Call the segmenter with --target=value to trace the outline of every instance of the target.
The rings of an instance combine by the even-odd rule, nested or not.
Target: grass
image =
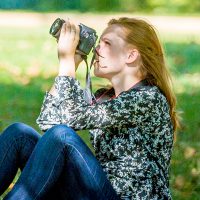
[[[51,86],[54,80],[57,70],[58,63],[57,58],[57,49],[55,40],[48,34],[48,26],[27,27],[1,27],[0,38],[0,48],[1,52],[0,57],[0,94],[2,94],[0,100],[0,131],[13,122],[20,121],[28,124],[40,131],[35,121],[39,113],[44,94]],[[200,122],[199,114],[200,106],[199,102],[200,98],[200,61],[199,57],[200,51],[199,45],[200,37],[198,34],[189,36],[185,35],[161,33],[161,37],[167,57],[167,61],[173,74],[174,86],[178,101],[178,109],[182,114],[182,128],[177,134],[177,140],[175,144],[172,158],[170,176],[170,185],[174,200],[195,200],[199,199],[200,193],[200,136]],[[78,72],[78,76],[83,86],[84,84],[85,69],[83,63]],[[81,131],[79,133],[84,140],[89,144],[88,136],[85,132]],[[97,78],[92,78],[95,85],[103,83]]]
[[[200,136],[199,138],[200,130],[199,112],[200,106],[199,102],[200,98],[200,65],[199,52],[200,54],[199,44],[194,42],[195,41],[190,42],[176,43],[166,42],[166,47],[168,59],[171,64],[174,75],[175,88],[178,101],[178,109],[183,113],[181,114],[182,120],[182,129],[179,131],[177,141],[175,144],[172,160],[171,169],[171,185],[173,190],[174,199],[188,199],[195,200],[199,199],[200,193],[200,151],[199,153],[200,145]]]

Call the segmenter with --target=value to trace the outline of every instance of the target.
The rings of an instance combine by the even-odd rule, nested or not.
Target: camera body
[[[78,53],[82,55],[88,55],[91,50],[95,45],[97,38],[96,32],[95,30],[80,23],[79,25],[80,31],[80,38],[79,43],[77,47]],[[53,23],[50,28],[49,33],[57,39],[59,39],[60,33],[61,28],[65,20],[58,18],[53,22]]]

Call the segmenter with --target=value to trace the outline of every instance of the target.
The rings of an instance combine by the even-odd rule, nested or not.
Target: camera
[[[80,38],[79,43],[77,47],[78,53],[82,55],[88,55],[92,48],[94,47],[98,36],[97,37],[96,32],[95,30],[80,23],[79,25],[80,31]],[[58,39],[60,35],[60,31],[63,24],[64,22],[65,24],[65,20],[58,18],[53,22],[53,23],[50,28],[49,33],[54,37],[57,39]]]

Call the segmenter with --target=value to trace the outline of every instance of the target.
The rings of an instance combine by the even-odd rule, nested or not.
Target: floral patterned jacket
[[[60,124],[66,124],[73,129],[78,130],[89,129],[91,134],[91,139],[96,155],[114,188],[122,199],[143,199],[147,200],[154,199],[171,199],[169,188],[168,172],[172,150],[173,140],[173,128],[169,113],[169,106],[165,97],[156,86],[151,86],[144,80],[137,84],[127,91],[122,92],[117,98],[110,98],[115,94],[113,89],[107,90],[102,88],[96,92],[97,100],[91,105],[86,102],[83,97],[83,92],[78,81],[72,77],[62,76],[58,76],[55,80],[55,87],[59,94],[55,97],[48,93],[46,95],[37,122],[40,128],[45,131],[55,125]]]

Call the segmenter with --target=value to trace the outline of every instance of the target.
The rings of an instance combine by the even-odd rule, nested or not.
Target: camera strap
[[[91,80],[90,71],[95,59],[95,53],[94,53],[91,60],[90,65],[89,67],[87,60],[87,56],[84,56],[83,58],[86,64],[86,80],[84,92],[84,97],[87,103],[88,102],[89,104],[93,104],[92,103],[95,98],[95,97],[92,92],[92,84]]]

